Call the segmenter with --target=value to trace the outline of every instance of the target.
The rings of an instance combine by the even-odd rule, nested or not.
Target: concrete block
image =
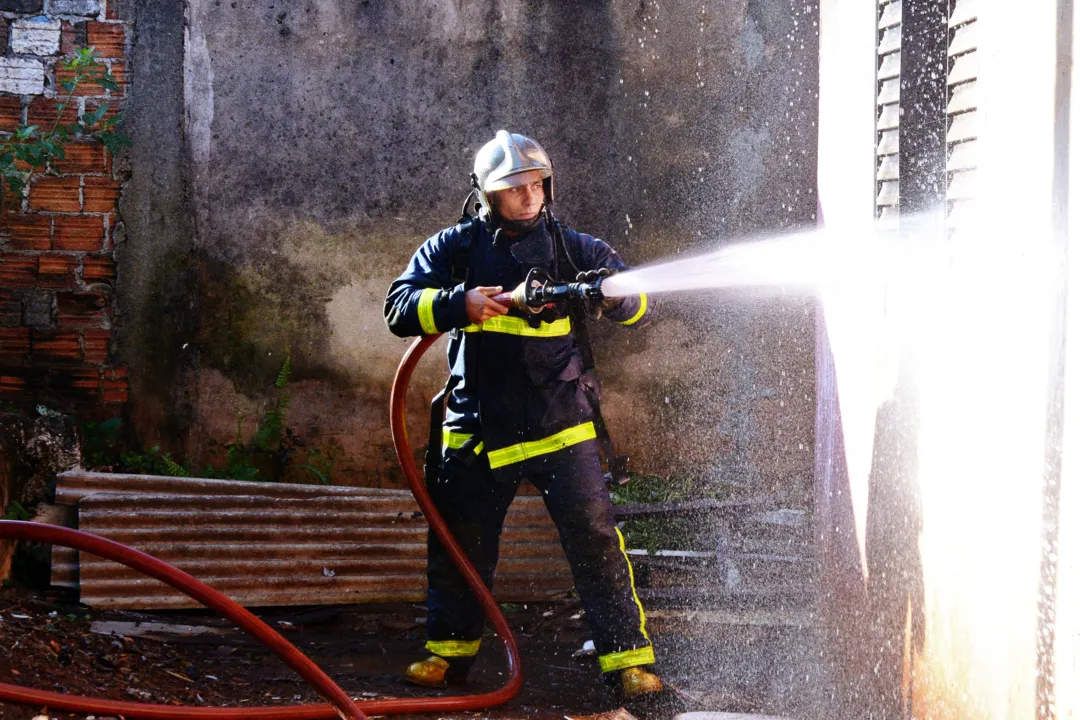
[[[57,54],[60,50],[61,24],[60,20],[50,20],[44,17],[18,19],[12,23],[10,33],[10,44],[12,52],[16,54],[28,54],[44,56]]]
[[[24,314],[23,321],[26,326],[41,329],[49,329],[53,322],[53,294],[46,290],[34,290],[26,295],[24,299]]]
[[[12,58],[0,57],[0,92],[24,95],[34,95],[41,94],[44,89],[44,67],[41,61],[34,59]]]
[[[0,0],[0,11],[23,13],[40,13],[43,7],[43,0]]]
[[[101,8],[100,0],[48,0],[46,11],[48,15],[66,15],[99,16]]]

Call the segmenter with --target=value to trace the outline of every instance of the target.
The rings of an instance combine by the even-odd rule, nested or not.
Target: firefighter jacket
[[[561,232],[566,253],[576,270],[628,269],[615,251],[603,241],[560,225],[551,228],[543,221],[530,234],[511,238],[476,219],[446,229],[426,241],[413,256],[403,274],[391,284],[384,305],[385,322],[394,334],[403,337],[450,332],[448,355],[451,377],[443,434],[443,447],[485,457],[496,477],[527,473],[553,453],[597,452],[595,382],[585,366],[569,317],[554,317],[545,322],[510,309],[509,314],[490,319],[479,326],[469,323],[465,303],[466,290],[479,286],[501,286],[507,292],[518,286],[532,267],[540,267],[561,282],[574,281],[573,277],[558,277],[559,265],[553,231]],[[604,316],[625,326],[644,326],[655,309],[643,293],[608,305]],[[455,262],[468,265],[464,282],[454,283]]]

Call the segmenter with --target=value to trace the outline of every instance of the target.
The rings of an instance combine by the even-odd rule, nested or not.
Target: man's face
[[[507,189],[495,191],[493,195],[494,207],[500,216],[510,221],[527,221],[537,216],[543,206],[544,198],[543,180],[540,171],[534,170],[520,174],[521,184]]]

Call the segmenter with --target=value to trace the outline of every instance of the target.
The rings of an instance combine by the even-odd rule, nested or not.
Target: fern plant
[[[283,430],[286,430],[285,423],[285,414],[291,402],[291,396],[285,389],[291,374],[291,354],[286,353],[286,357],[275,381],[276,397],[273,405],[265,414],[256,432],[254,439],[254,445],[260,450],[267,452],[274,452],[281,446]]]

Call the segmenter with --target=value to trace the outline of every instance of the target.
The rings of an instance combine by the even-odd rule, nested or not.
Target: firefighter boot
[[[466,663],[449,661],[436,655],[432,655],[424,660],[415,662],[409,665],[405,673],[405,680],[413,684],[428,687],[442,687],[449,683],[460,683],[465,681],[472,658],[468,658]]]
[[[640,667],[629,667],[620,672],[620,683],[624,697],[629,699],[638,698],[653,693],[660,693],[663,689],[663,684],[659,677]]]

